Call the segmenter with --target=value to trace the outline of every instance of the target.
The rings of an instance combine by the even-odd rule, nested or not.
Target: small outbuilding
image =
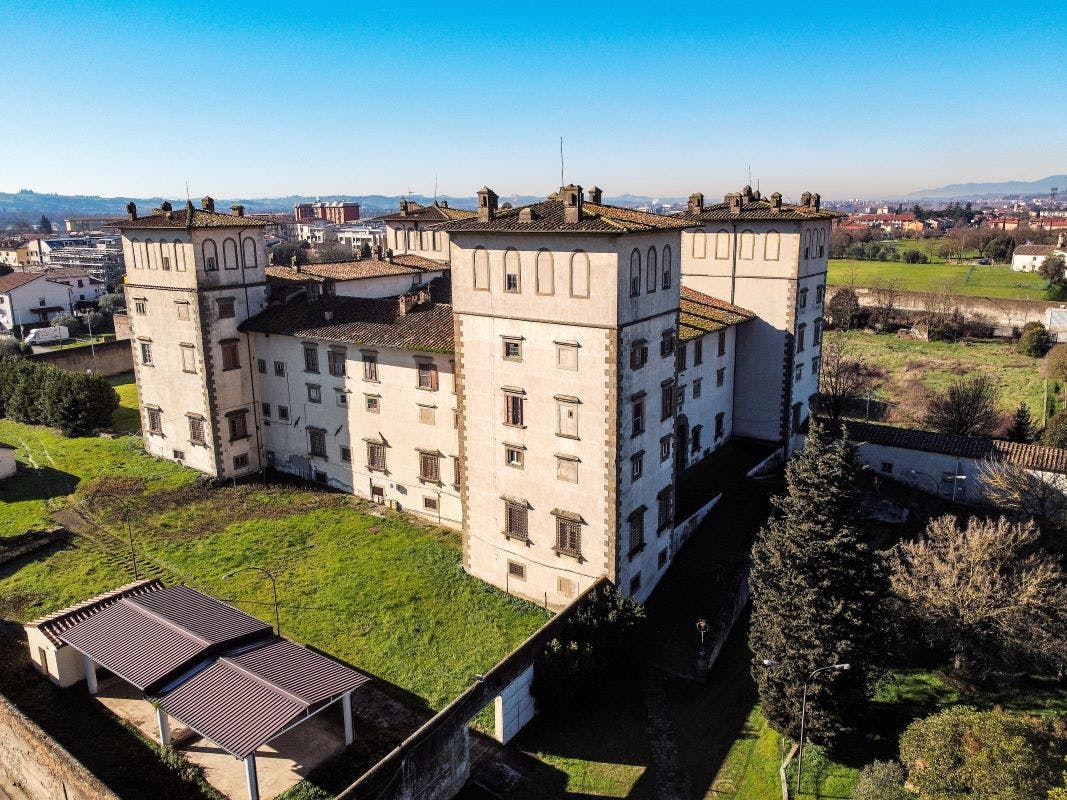
[[[0,442],[0,480],[3,480],[14,475],[17,469],[14,446]]]

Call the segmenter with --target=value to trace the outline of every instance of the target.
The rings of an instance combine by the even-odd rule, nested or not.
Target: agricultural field
[[[978,374],[985,374],[991,378],[999,391],[999,406],[1006,412],[1012,411],[1025,401],[1035,419],[1041,420],[1044,381],[1041,375],[1041,360],[1019,354],[1011,342],[996,340],[969,342],[930,342],[862,331],[831,331],[826,332],[827,341],[844,343],[852,355],[877,369],[881,373],[875,381],[877,397],[888,402],[906,405],[918,400],[918,389],[942,390],[955,381]],[[1050,383],[1050,395],[1058,394],[1060,387]]]
[[[828,281],[829,285],[852,285],[864,287],[893,283],[901,290],[929,292],[947,292],[954,294],[1009,299],[1044,300],[1047,281],[1037,273],[1013,272],[1008,266],[1000,265],[985,266],[963,263],[914,264],[842,259],[829,260]]]

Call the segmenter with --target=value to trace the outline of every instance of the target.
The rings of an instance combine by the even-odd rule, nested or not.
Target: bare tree
[[[824,338],[820,367],[820,411],[826,414],[831,420],[837,421],[844,415],[850,403],[868,394],[872,387],[871,372],[869,366],[853,355],[851,351],[839,336]]]
[[[974,670],[994,662],[1046,666],[1061,670],[1067,663],[1067,581],[1055,559],[1036,548],[1038,529],[1032,522],[1013,524],[1003,517],[994,520],[971,518],[965,530],[958,527],[955,517],[946,516],[931,521],[920,540],[898,545],[891,558],[891,588],[896,596],[907,602],[932,638],[950,648],[956,670]]]
[[[933,394],[928,402],[924,423],[931,429],[944,433],[964,435],[983,435],[990,436],[1001,421],[1000,415],[996,408],[997,391],[992,381],[987,375],[981,374],[968,379],[954,382],[945,391]]]
[[[1064,534],[1067,529],[1067,476],[1053,473],[1035,473],[1020,465],[997,459],[985,459],[979,467],[978,479],[983,499],[990,505],[1011,518],[1022,521],[1033,520],[1038,526],[1044,537],[1045,546],[1061,555],[1064,551]]]
[[[979,242],[980,234],[978,230],[961,227],[956,227],[949,231],[942,239],[942,245],[947,251],[948,256],[956,258],[959,263],[967,256],[969,252],[977,248]]]
[[[872,315],[875,328],[883,330],[888,327],[893,318],[900,292],[896,280],[891,280],[880,282],[871,287],[871,294],[873,309]]]

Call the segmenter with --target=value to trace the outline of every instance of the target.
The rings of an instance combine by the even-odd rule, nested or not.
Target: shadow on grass
[[[21,465],[15,478],[0,483],[0,502],[9,503],[51,499],[68,495],[74,492],[80,480],[76,475],[47,466],[34,468]]]

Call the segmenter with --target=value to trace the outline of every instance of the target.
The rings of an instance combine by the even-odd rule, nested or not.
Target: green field
[[[952,263],[924,264],[835,259],[828,262],[828,284],[833,285],[854,285],[858,287],[867,287],[892,283],[901,290],[929,292],[948,292],[954,294],[1010,299],[1044,300],[1047,281],[1037,273],[1013,272],[1009,267],[1001,265],[984,266]]]
[[[1041,360],[1018,354],[1012,342],[996,340],[973,342],[930,342],[862,331],[826,331],[827,341],[843,341],[854,356],[878,369],[881,374],[875,381],[877,396],[890,402],[907,404],[919,400],[919,387],[941,391],[953,382],[972,375],[985,374],[991,378],[999,391],[999,405],[1005,412],[1013,411],[1021,402],[1025,402],[1037,420],[1041,420],[1043,384],[1041,374]],[[1050,391],[1059,388],[1050,385]]]

